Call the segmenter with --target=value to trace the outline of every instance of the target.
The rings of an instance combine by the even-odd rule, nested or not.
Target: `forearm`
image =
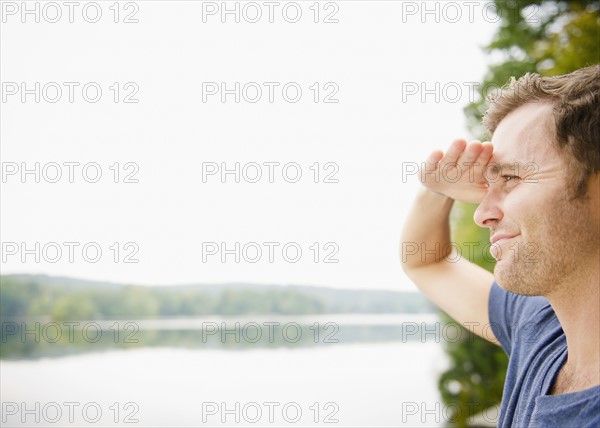
[[[405,270],[422,267],[429,264],[439,262],[451,253],[449,216],[455,200],[422,187],[415,200],[404,225],[401,241],[401,260]]]
[[[404,225],[401,246],[401,257],[405,273],[416,286],[437,306],[461,323],[479,326],[472,331],[483,336],[483,326],[489,325],[488,308],[489,295],[494,278],[491,273],[461,257],[455,258],[451,241],[449,216],[455,200],[460,201],[478,203],[487,195],[487,185],[483,172],[492,156],[493,146],[476,142],[468,144],[463,140],[455,140],[445,153],[436,150],[426,159],[426,171],[448,172],[457,165],[480,164],[477,168],[470,170],[465,167],[455,170],[460,174],[458,179],[447,180],[445,174],[440,173],[435,175],[420,174],[420,178],[423,185],[415,200]],[[495,341],[494,337],[485,337],[489,340]]]

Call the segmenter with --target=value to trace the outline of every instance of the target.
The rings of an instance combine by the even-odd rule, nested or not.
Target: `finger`
[[[489,142],[484,142],[482,145],[482,149],[476,161],[476,165],[474,169],[475,179],[477,181],[482,181],[484,172],[488,165],[493,154],[493,145]]]
[[[443,168],[447,165],[452,164],[456,164],[460,156],[464,150],[467,145],[466,140],[462,139],[458,139],[453,142],[448,149],[439,163],[439,167]]]
[[[488,164],[493,154],[493,150],[494,148],[491,142],[486,142],[482,143],[482,150],[477,160],[478,162],[482,162],[484,167]]]
[[[469,168],[473,168],[475,163],[481,152],[483,148],[482,144],[477,140],[472,141],[474,142],[469,143],[460,157],[458,161],[459,165],[464,171]]]
[[[436,171],[438,166],[439,161],[443,158],[444,153],[440,150],[436,150],[430,154],[427,158],[424,163],[424,167],[421,171],[421,180],[425,182],[425,175],[428,173],[432,173]]]
[[[444,155],[443,151],[439,150],[435,150],[437,151],[432,152],[427,158],[425,162],[427,167],[431,167],[436,168],[438,164],[443,157]]]
[[[475,167],[477,163],[476,160],[479,156],[482,149],[482,144],[477,139],[469,143],[461,155],[458,161],[458,173],[460,177],[464,180],[466,177],[472,184],[474,181],[475,173],[473,168]]]

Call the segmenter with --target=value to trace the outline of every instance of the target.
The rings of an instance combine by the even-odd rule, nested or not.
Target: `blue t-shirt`
[[[548,301],[542,297],[523,296],[508,292],[494,282],[489,299],[489,317],[492,330],[509,357],[509,363],[504,388],[498,427],[519,427],[568,428],[600,427],[600,385],[581,391],[559,395],[549,395],[554,380],[566,360],[567,354],[566,338],[558,319]]]

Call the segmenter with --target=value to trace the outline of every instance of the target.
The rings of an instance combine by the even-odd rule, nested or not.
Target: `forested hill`
[[[291,285],[267,285],[240,283],[175,285],[169,286],[145,286],[111,283],[41,275],[5,275],[0,277],[0,318],[24,317],[49,317],[54,320],[178,317],[212,315],[283,314],[368,313],[419,313],[434,312],[433,306],[418,292],[400,292],[380,290],[357,290]]]

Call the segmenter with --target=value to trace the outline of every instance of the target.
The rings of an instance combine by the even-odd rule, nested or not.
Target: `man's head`
[[[519,294],[551,296],[564,289],[564,284],[598,264],[600,233],[600,91],[599,76],[600,68],[596,66],[578,71],[569,75],[551,78],[529,75],[511,83],[505,91],[494,100],[485,118],[485,124],[493,135],[494,155],[491,160],[488,175],[488,192],[475,213],[475,220],[480,226],[489,227],[493,246],[491,251],[497,260],[495,276],[499,284],[508,290]]]
[[[600,169],[600,65],[595,65],[562,76],[546,77],[529,73],[517,80],[513,79],[504,89],[488,100],[490,105],[482,121],[492,136],[501,122],[509,113],[528,103],[547,103],[553,106],[547,119],[551,138],[549,142],[557,148],[570,170],[569,184],[573,197],[579,198],[585,196],[587,180]]]

